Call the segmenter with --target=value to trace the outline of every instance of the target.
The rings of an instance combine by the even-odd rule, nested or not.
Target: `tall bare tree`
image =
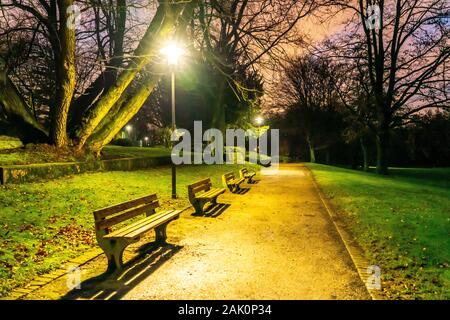
[[[284,110],[286,125],[295,129],[303,135],[308,144],[310,153],[310,162],[316,162],[316,152],[320,150],[325,150],[329,148],[331,144],[340,138],[342,121],[339,111],[340,107],[340,103],[337,90],[333,82],[337,81],[339,72],[337,67],[325,59],[316,57],[313,55],[306,55],[295,58],[288,63],[285,67],[281,82],[278,87],[279,98],[278,103]]]
[[[370,93],[373,97],[376,117],[369,128],[375,133],[377,148],[377,173],[388,174],[388,149],[391,129],[408,121],[415,114],[428,108],[449,108],[450,88],[450,71],[449,67],[450,47],[450,27],[448,20],[450,5],[449,1],[435,0],[371,0],[339,1],[334,3],[343,11],[353,13],[346,29],[339,37],[335,37],[332,46],[336,58],[343,62],[353,59],[358,72],[366,76]]]

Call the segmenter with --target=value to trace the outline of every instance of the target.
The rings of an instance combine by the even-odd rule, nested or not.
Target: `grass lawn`
[[[166,156],[170,156],[171,153],[169,149],[162,147],[150,147],[152,148],[144,147],[143,148],[137,147],[125,147],[109,145],[103,148],[103,152],[102,157],[104,159],[118,158],[139,157],[151,157]]]
[[[0,150],[0,165],[16,165],[41,163],[64,162],[84,161],[87,159],[77,158],[72,154],[58,150],[53,147],[44,145],[37,145],[35,146],[27,146],[27,148],[18,148],[14,149]],[[136,157],[149,157],[170,156],[170,150],[162,147],[153,147],[149,148],[112,146],[113,145],[104,147],[102,154],[102,159],[112,159]]]
[[[331,200],[354,236],[365,252],[371,264],[377,265],[381,267],[383,292],[389,299],[450,299],[450,272],[449,268],[450,248],[450,169],[425,169],[391,168],[391,176],[383,176],[318,164],[308,164],[323,191]]]
[[[28,183],[17,185],[13,184],[0,187],[0,296],[5,295],[13,287],[24,284],[36,275],[47,272],[57,267],[66,260],[79,255],[85,250],[96,245],[93,224],[93,210],[152,193],[158,193],[162,208],[183,207],[190,204],[187,199],[187,185],[202,178],[211,177],[214,186],[221,186],[221,174],[233,170],[236,174],[241,165],[211,165],[183,166],[178,168],[177,183],[179,199],[171,200],[171,167],[161,167],[142,171],[122,172],[89,173],[65,177],[41,183]],[[258,166],[248,164],[244,165],[258,171]]]

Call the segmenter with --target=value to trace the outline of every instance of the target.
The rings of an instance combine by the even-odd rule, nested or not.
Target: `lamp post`
[[[257,154],[259,160],[259,142],[260,130],[262,123],[263,125],[264,120],[261,116],[257,116],[255,119],[255,121],[257,125],[257,142],[258,140],[257,149]]]
[[[167,57],[168,64],[171,69],[171,113],[172,129],[172,133],[175,133],[176,128],[175,105],[175,68],[178,63],[179,58],[184,52],[184,50],[178,47],[173,42],[167,46],[165,48],[161,49],[161,53]],[[172,198],[175,199],[177,198],[176,191],[176,166],[172,161]]]

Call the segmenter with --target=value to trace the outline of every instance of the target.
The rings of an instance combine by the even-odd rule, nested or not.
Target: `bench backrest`
[[[226,183],[227,182],[231,180],[235,179],[235,176],[233,172],[230,172],[223,175],[223,179]]]
[[[248,173],[248,169],[247,168],[244,168],[240,169],[241,176],[242,175],[244,175]]]
[[[155,213],[155,209],[159,207],[159,203],[156,194],[153,194],[125,202],[105,208],[94,211],[94,214],[96,230],[103,230],[108,229],[127,220],[131,219],[140,215],[146,214],[148,216]]]
[[[195,196],[196,194],[202,191],[207,191],[211,189],[212,185],[210,178],[208,178],[196,182],[190,185],[188,185],[188,194],[190,198],[196,197]]]

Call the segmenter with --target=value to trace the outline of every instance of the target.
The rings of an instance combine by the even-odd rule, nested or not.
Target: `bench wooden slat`
[[[220,189],[221,188],[216,188],[209,191],[197,196],[197,198],[202,198],[209,199],[214,198],[218,195],[225,193],[226,190],[224,188]]]
[[[144,226],[143,225],[140,229],[134,230],[127,234],[122,237],[127,238],[134,238],[138,236],[167,222],[171,220],[174,220],[179,215],[181,211],[174,211],[170,213],[158,218],[153,220],[148,224]]]
[[[217,188],[212,188],[214,189],[211,189],[197,196],[198,197],[207,197],[212,195],[216,193],[217,192]]]
[[[239,171],[240,173],[240,177],[244,179],[245,180],[246,178],[248,182],[251,183],[253,179],[253,178],[256,174],[257,173],[253,171],[249,171],[247,168],[243,168]]]
[[[148,213],[151,210],[155,211],[153,210],[158,207],[159,207],[159,205],[158,201],[154,201],[154,202],[147,204],[146,204],[142,206],[125,212],[111,218],[102,220],[97,222],[96,226],[98,230],[102,230],[113,226],[121,222],[128,220],[144,213]]]
[[[98,210],[94,211],[94,216],[96,221],[98,221],[110,215],[129,209],[146,203],[150,203],[158,199],[156,194],[151,194],[153,195],[150,195],[135,199],[115,205]]]
[[[224,187],[228,188],[231,192],[235,192],[239,190],[240,188],[240,184],[246,180],[242,178],[235,178],[235,176],[233,172],[228,172],[230,173],[227,173],[222,176],[222,180]]]
[[[168,210],[156,213],[155,212],[159,205],[156,194],[150,195],[98,210],[94,212],[97,242],[107,256],[108,262],[108,268],[107,272],[114,272],[117,270],[122,270],[124,266],[123,259],[123,253],[126,247],[132,243],[138,241],[141,235],[154,229],[155,233],[155,243],[160,245],[166,243],[167,236],[166,233],[167,225],[172,221],[179,218],[180,215],[187,207],[181,210]],[[125,225],[125,221],[133,219],[137,218],[132,222]],[[117,228],[110,228],[121,223],[124,223]],[[145,214],[145,217],[136,218]]]
[[[211,188],[212,184],[210,183],[206,184],[205,184],[192,188],[190,191],[195,194],[202,191],[207,191]]]
[[[209,178],[205,178],[207,179],[200,180],[188,186],[188,189],[194,189],[196,187],[201,186],[205,184],[211,184],[211,182]]]
[[[196,214],[200,214],[204,213],[203,208],[207,202],[216,203],[216,200],[219,195],[225,192],[225,189],[212,188],[212,184],[210,178],[208,178],[196,182],[188,186],[188,192],[189,200],[196,210]]]
[[[128,234],[135,234],[135,232],[139,230],[143,233],[148,231],[153,228],[148,229],[148,227],[152,225],[152,222],[157,221],[167,221],[173,219],[173,215],[177,215],[181,213],[181,210],[169,210],[160,212],[153,215],[145,218],[127,226],[120,229],[112,232],[106,235],[105,238],[129,238]]]
[[[170,213],[176,210],[167,210],[169,211],[159,212],[154,214],[148,217],[142,219],[136,222],[114,231],[106,235],[105,238],[118,237],[119,237],[128,233],[138,228],[147,224],[153,220]]]
[[[230,179],[234,178],[234,173],[230,172],[225,174],[224,173],[224,178],[225,176],[226,180],[230,180]]]

